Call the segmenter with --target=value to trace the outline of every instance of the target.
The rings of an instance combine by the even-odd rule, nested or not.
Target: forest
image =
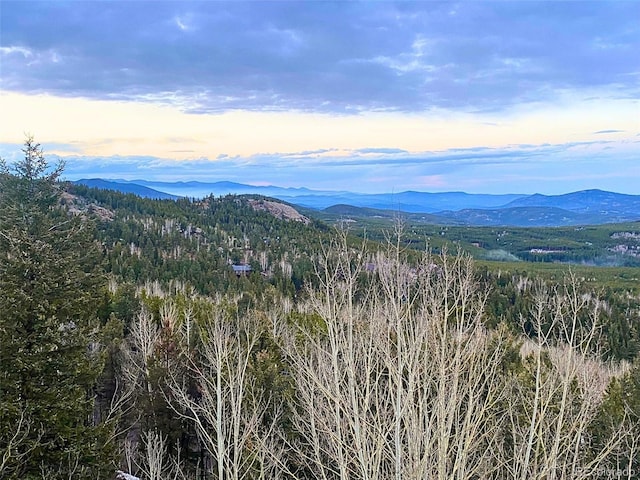
[[[12,165],[0,161],[0,479],[338,479],[342,480],[431,479],[545,479],[640,478],[640,268],[631,261],[625,269],[557,263],[535,249],[561,250],[539,239],[545,229],[517,229],[499,237],[493,230],[467,230],[455,227],[431,227],[433,234],[399,221],[362,232],[310,217],[307,221],[282,218],[256,206],[259,197],[231,196],[156,201],[61,181],[64,165],[48,163],[39,144],[29,137],[24,143],[24,159]],[[576,259],[595,243],[636,239],[610,235],[637,232],[632,225],[571,230],[574,235],[589,234],[573,250]],[[517,239],[524,262],[494,262],[472,249],[497,250],[504,238]]]
[[[306,209],[306,213],[330,223],[349,222],[351,233],[384,242],[386,233],[399,218],[405,224],[404,241],[414,248],[429,248],[436,250],[445,244],[455,244],[476,259],[509,262],[524,261],[530,263],[563,263],[575,265],[610,267],[640,267],[640,222],[610,223],[603,224],[556,227],[472,226],[441,225],[426,222],[421,215],[387,210],[385,215],[368,216],[348,214],[350,210],[343,208],[336,213]]]

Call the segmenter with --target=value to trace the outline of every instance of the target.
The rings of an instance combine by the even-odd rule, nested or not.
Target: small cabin
[[[252,271],[251,265],[243,264],[235,265],[235,263],[232,267],[234,272],[238,277],[243,276],[249,275]]]

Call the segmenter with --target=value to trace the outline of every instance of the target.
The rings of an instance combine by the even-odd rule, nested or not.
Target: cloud
[[[367,154],[403,154],[408,153],[407,151],[402,149],[396,148],[363,148],[355,150],[356,153]]]
[[[608,129],[610,130],[600,130],[592,133],[597,134],[608,134],[619,133],[623,133],[626,131],[622,130]]]
[[[0,56],[7,56],[17,54],[22,55],[22,57],[26,59],[32,57],[33,57],[33,52],[27,48],[22,47],[18,46],[10,46],[6,47],[0,47]]]
[[[516,105],[553,100],[560,91],[598,91],[604,97],[639,98],[637,74],[640,70],[638,17],[639,2],[468,2],[457,4],[430,2],[195,2],[32,2],[4,1],[0,25],[3,37],[0,53],[3,65],[2,88],[11,91],[77,97],[146,101],[172,104],[192,113],[216,112],[236,109],[255,110],[293,110],[350,114],[373,110],[415,112],[437,108],[464,111],[500,111]]]
[[[205,158],[183,161],[147,156],[126,156],[92,157],[73,155],[66,156],[65,177],[72,180],[83,178],[113,178],[129,180],[140,179],[162,181],[231,181],[250,184],[269,184],[286,187],[304,187],[320,190],[346,190],[367,193],[385,193],[409,190],[432,191],[467,191],[473,193],[565,193],[569,191],[596,188],[638,194],[637,187],[640,182],[640,168],[636,167],[637,157],[635,151],[626,151],[612,142],[572,142],[567,144],[515,146],[504,148],[488,148],[454,149],[438,152],[383,154],[376,158],[363,157],[355,151],[343,153],[337,157],[316,157],[292,154],[264,154],[247,157],[223,157],[213,160]],[[59,156],[53,155],[49,158],[54,161]]]

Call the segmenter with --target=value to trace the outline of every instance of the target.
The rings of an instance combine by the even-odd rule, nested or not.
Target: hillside
[[[552,227],[572,225],[585,225],[624,221],[629,219],[622,217],[608,217],[601,214],[588,214],[571,211],[556,207],[527,206],[498,209],[465,209],[458,211],[444,211],[437,214],[443,217],[456,220],[460,223],[472,226],[509,226]]]
[[[273,284],[287,292],[300,287],[309,273],[309,258],[327,236],[327,227],[310,220],[288,205],[270,200],[236,196],[210,197],[197,201],[182,199],[171,201],[143,198],[114,191],[89,188],[83,185],[73,184],[68,187],[68,194],[83,200],[73,203],[76,210],[84,208],[89,215],[98,208],[111,213],[109,218],[93,215],[100,221],[98,234],[107,251],[107,271],[127,281],[138,283],[154,280],[169,281],[186,281],[203,294],[239,288],[230,265],[252,265],[252,271],[258,274],[255,284],[260,291]]]

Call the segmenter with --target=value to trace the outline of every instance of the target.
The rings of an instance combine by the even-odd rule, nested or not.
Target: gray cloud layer
[[[2,75],[2,89],[94,98],[147,100],[174,103],[191,112],[209,112],[233,109],[270,110],[297,110],[347,113],[369,110],[418,111],[434,108],[470,111],[499,110],[521,103],[551,100],[559,91],[601,89],[618,98],[640,98],[640,2],[396,2],[123,2],[23,2],[3,1],[0,19]]]

